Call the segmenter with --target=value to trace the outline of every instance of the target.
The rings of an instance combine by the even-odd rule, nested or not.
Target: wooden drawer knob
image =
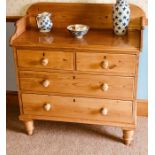
[[[45,66],[48,64],[48,58],[43,58],[41,59],[41,63],[44,67]]]
[[[110,86],[106,83],[104,83],[101,87],[102,91],[105,91],[103,92],[108,91],[109,87]]]
[[[42,83],[42,84],[44,87],[48,87],[50,85],[50,81],[48,80],[44,80]]]
[[[105,60],[101,63],[101,67],[104,69],[108,69],[109,65],[109,61],[107,60]]]
[[[45,111],[50,111],[52,106],[51,105],[50,103],[46,103],[43,107]]]
[[[104,107],[104,108],[101,109],[101,114],[105,116],[108,114],[108,109]]]

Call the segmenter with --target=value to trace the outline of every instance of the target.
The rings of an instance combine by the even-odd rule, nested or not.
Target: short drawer
[[[46,92],[55,93],[61,93],[79,95],[94,97],[108,98],[113,99],[133,99],[134,85],[134,78],[130,77],[111,76],[97,75],[82,74],[62,73],[55,73],[39,72],[21,71],[20,74],[20,84],[21,90],[26,91]]]
[[[136,62],[136,57],[135,55],[123,54],[116,54],[98,53],[86,53],[78,52],[80,53],[76,53],[76,57],[77,69],[78,71],[82,71],[106,73],[110,73],[118,75],[127,75],[125,76],[133,75],[135,74]]]
[[[17,62],[19,67],[34,68],[40,68],[53,69],[60,70],[58,69],[67,70],[73,70],[73,53],[71,52],[52,51],[47,51],[27,50],[17,50]]]
[[[130,101],[110,100],[103,99],[87,98],[73,97],[53,96],[46,95],[26,94],[22,94],[23,111],[24,113],[25,114],[45,116],[62,117],[66,117],[70,118],[74,120],[74,118],[78,118],[82,120],[90,120],[94,121],[96,120],[101,121],[120,122],[124,122],[129,123],[133,121],[133,110],[132,112],[133,107],[133,103]]]

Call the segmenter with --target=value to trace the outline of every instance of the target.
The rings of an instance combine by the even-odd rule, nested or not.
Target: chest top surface
[[[56,48],[64,48],[77,49],[96,50],[100,51],[105,50],[110,50],[129,51],[132,53],[139,51],[140,47],[140,37],[141,35],[139,31],[134,31],[128,32],[128,34],[124,36],[121,37],[114,35],[112,30],[90,30],[90,32],[82,39],[77,39],[73,37],[72,36],[66,29],[53,29],[51,33],[44,34],[40,32],[32,30],[26,31],[13,42],[13,45],[19,47],[33,47],[37,48],[41,47]]]
[[[36,3],[31,6],[27,11],[27,15],[20,19],[16,24],[16,30],[10,41],[11,45],[15,47],[34,48],[64,48],[68,48],[78,50],[96,50],[99,52],[105,51],[105,50],[119,51],[122,53],[128,53],[135,54],[139,52],[141,48],[142,44],[142,30],[145,25],[144,21],[145,15],[143,11],[135,5],[131,5],[131,15],[128,33],[124,36],[117,36],[113,33],[112,26],[112,4],[83,4],[73,3],[75,4],[69,3]],[[52,18],[54,26],[51,32],[47,33],[42,33],[37,29],[36,18],[37,14],[42,12],[47,11],[53,13]],[[66,27],[71,24],[75,24],[77,23],[85,24],[90,26],[89,32],[85,35],[83,39],[76,39],[67,31]]]

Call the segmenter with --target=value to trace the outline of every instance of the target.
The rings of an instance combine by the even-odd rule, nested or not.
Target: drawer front
[[[73,54],[72,52],[68,52],[52,51],[44,51],[26,50],[17,50],[17,54],[18,64],[19,67],[36,68],[56,69],[69,70],[73,70]]]
[[[91,120],[107,121],[114,122],[124,122],[128,123],[132,121],[133,119],[132,115],[133,115],[132,109],[133,105],[131,101],[108,100],[104,99],[85,98],[73,97],[72,97],[50,96],[46,95],[26,94],[22,94],[23,110],[25,115],[26,114],[34,115],[49,116],[64,117],[75,118]]]
[[[136,62],[136,57],[135,55],[119,54],[115,54],[97,53],[77,53],[76,57],[77,59],[77,70],[80,71],[88,71],[106,73],[111,73],[119,75],[133,75],[135,74]]]
[[[98,75],[81,74],[61,73],[57,73],[37,72],[21,71],[20,74],[20,82],[21,90],[26,91],[35,91],[57,93],[64,93],[78,95],[88,96],[93,97],[97,97],[115,99],[133,99],[134,81],[135,80],[131,77],[108,76]]]

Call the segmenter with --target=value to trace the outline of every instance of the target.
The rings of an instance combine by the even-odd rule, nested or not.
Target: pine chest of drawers
[[[123,132],[123,139],[126,144],[130,144],[133,139],[133,135],[136,124],[136,100],[137,78],[139,53],[141,49],[142,31],[145,17],[143,11],[134,5],[131,5],[131,19],[128,33],[124,36],[117,36],[113,34],[112,25],[112,4],[91,4],[47,3],[35,3],[27,11],[27,15],[20,19],[16,24],[16,30],[10,42],[14,50],[14,57],[16,65],[18,88],[19,88],[20,114],[19,118],[24,122],[29,135],[33,134],[33,120],[49,120],[95,124],[117,126],[122,128]],[[35,18],[38,13],[44,11],[52,12],[53,16],[54,27],[50,33],[42,33],[37,30]],[[66,31],[66,26],[75,23],[81,23],[89,25],[91,28],[87,35],[82,39],[75,39]],[[92,8],[95,11],[91,12]]]

